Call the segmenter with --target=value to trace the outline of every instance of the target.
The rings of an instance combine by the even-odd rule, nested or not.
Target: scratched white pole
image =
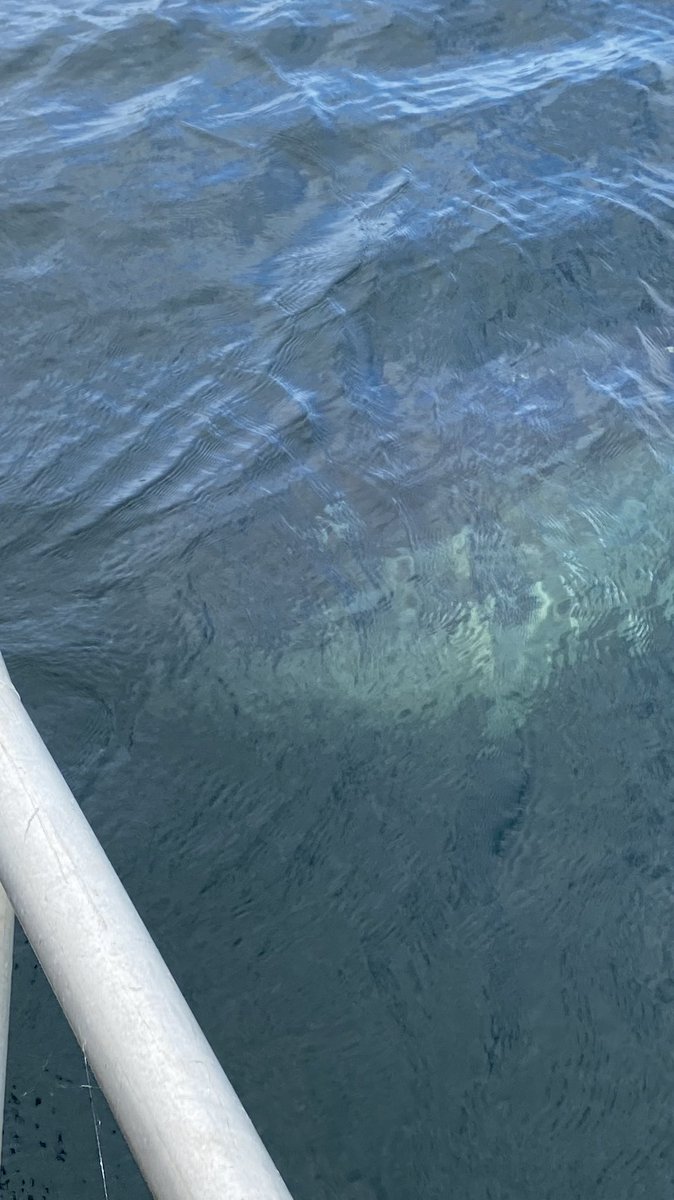
[[[127,1140],[150,1189],[157,1200],[291,1200],[288,1191],[115,872],[23,706],[0,657],[0,880]]]
[[[0,1150],[2,1146],[2,1141],[7,1060],[13,957],[14,928],[15,918],[13,909],[4,889],[0,885]]]

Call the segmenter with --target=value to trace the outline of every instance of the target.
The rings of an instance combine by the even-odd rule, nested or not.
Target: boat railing
[[[152,1194],[159,1200],[290,1200],[289,1192],[104,851],[26,711],[0,656],[0,1001],[0,1102],[4,1094],[12,969],[14,914],[18,917]]]

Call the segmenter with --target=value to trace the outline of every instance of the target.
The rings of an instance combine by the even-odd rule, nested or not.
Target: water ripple
[[[455,65],[444,71],[417,71],[391,78],[353,71],[336,74],[295,72],[291,77],[310,103],[326,114],[339,112],[356,118],[358,110],[366,106],[380,120],[479,109],[520,95],[556,86],[569,87],[579,83],[625,72],[631,73],[652,62],[656,48],[662,50],[657,59],[670,62],[671,46],[666,35],[649,30],[639,34],[592,38],[565,46],[501,58],[484,58],[470,66]]]

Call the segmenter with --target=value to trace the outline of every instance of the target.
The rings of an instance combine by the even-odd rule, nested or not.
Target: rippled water
[[[624,4],[587,0],[332,1],[4,3],[0,59],[2,406],[0,418],[2,647],[27,703],[298,1200],[578,1200],[670,1200],[674,1170],[673,1088],[674,712],[674,282],[674,3]],[[18,946],[3,1187],[12,1197],[103,1195],[84,1066],[26,944]],[[100,1096],[96,1098],[110,1198],[147,1196]]]

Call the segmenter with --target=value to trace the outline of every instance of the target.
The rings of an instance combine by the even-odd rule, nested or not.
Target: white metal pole
[[[287,1189],[104,852],[24,708],[0,657],[0,880],[126,1138],[156,1200],[290,1200]]]
[[[15,917],[13,909],[4,889],[0,885],[0,1150],[2,1145],[5,1091],[12,977],[13,965],[13,950]]]

